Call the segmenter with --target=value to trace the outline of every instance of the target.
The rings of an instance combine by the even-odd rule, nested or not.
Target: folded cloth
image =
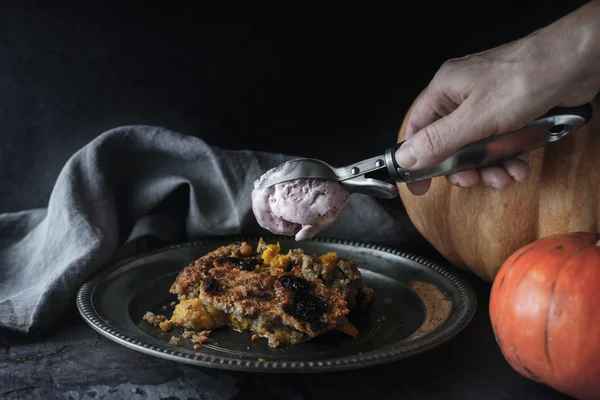
[[[40,331],[52,324],[69,305],[81,284],[117,257],[136,249],[136,243],[149,238],[163,244],[225,235],[269,235],[255,221],[251,206],[251,192],[254,182],[263,172],[292,158],[286,155],[247,151],[231,151],[210,146],[198,138],[151,126],[124,126],[105,132],[73,155],[61,171],[51,194],[47,208],[0,214],[0,327],[22,332]],[[355,194],[337,219],[320,236],[359,240],[386,245],[398,245],[416,234],[407,216],[395,215],[375,199]]]

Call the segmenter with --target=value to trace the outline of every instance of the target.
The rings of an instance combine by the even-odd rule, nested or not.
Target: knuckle
[[[434,76],[432,83],[436,84],[443,81],[452,74],[452,72],[454,68],[454,61],[452,60],[448,60],[443,63],[438,70]]]
[[[434,75],[430,85],[432,88],[437,89],[446,82],[446,80],[450,79],[454,73],[456,69],[456,65],[457,61],[454,59],[444,61]]]
[[[439,69],[439,74],[443,76],[452,74],[457,71],[462,69],[464,67],[465,63],[469,62],[470,55],[464,56],[466,57],[450,58],[443,62]]]
[[[437,125],[436,124],[432,124],[422,131],[420,138],[421,145],[426,152],[435,157],[441,156],[444,151],[444,141]]]

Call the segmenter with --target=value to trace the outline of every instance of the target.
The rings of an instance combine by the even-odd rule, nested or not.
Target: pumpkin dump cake
[[[375,299],[374,291],[365,285],[355,262],[341,258],[334,251],[318,256],[305,254],[302,249],[294,249],[284,254],[279,244],[266,244],[261,238],[255,251],[248,243],[235,243],[220,247],[196,260],[182,270],[170,288],[171,293],[177,295],[178,300],[170,320],[149,313],[144,317],[148,322],[160,325],[163,330],[170,330],[172,325],[185,329],[184,336],[196,338],[195,343],[205,341],[211,330],[227,327],[240,332],[248,331],[253,333],[253,341],[259,336],[266,338],[270,347],[277,347],[285,343],[296,344],[333,331],[340,331],[354,337],[358,332],[347,319],[350,311],[367,309]]]

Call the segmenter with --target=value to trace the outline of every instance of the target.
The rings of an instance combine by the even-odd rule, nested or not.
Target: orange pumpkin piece
[[[510,365],[523,376],[551,387],[563,393],[582,400],[600,399],[600,234],[571,232],[553,234],[537,240],[519,249],[504,262],[493,283],[490,295],[489,310],[493,330],[502,353]]]

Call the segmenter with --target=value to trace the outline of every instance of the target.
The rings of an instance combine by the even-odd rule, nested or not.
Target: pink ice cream
[[[293,162],[289,162],[268,171],[255,181],[252,193],[252,206],[254,214],[260,226],[277,235],[295,236],[295,240],[300,241],[312,238],[319,232],[331,224],[337,217],[350,198],[351,194],[347,189],[337,182],[319,179],[298,179],[281,183],[262,190],[258,187],[264,179],[288,173],[286,172],[295,166]]]

